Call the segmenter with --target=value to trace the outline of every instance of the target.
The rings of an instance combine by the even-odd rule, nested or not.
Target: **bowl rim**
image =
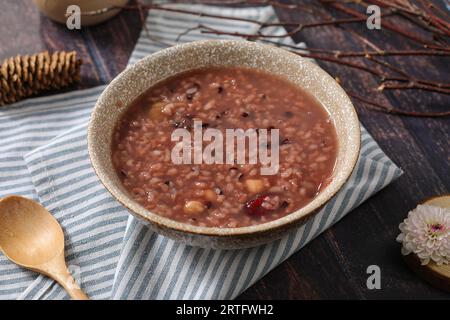
[[[158,227],[184,233],[196,235],[222,237],[241,236],[249,236],[277,230],[287,227],[309,218],[314,215],[340,191],[353,172],[359,157],[361,145],[361,134],[359,118],[352,102],[342,87],[325,71],[317,65],[300,56],[281,48],[264,44],[241,40],[221,40],[202,40],[185,43],[166,48],[144,57],[131,66],[127,67],[110,82],[100,95],[91,113],[87,137],[89,158],[95,173],[100,181],[110,194],[134,216]],[[204,45],[225,45],[232,46],[255,47],[261,50],[272,50],[276,54],[289,55],[293,58],[299,59],[314,73],[318,73],[330,82],[341,95],[348,105],[350,114],[346,120],[357,124],[353,126],[354,130],[348,137],[354,147],[354,151],[345,161],[351,161],[342,179],[335,184],[331,183],[334,187],[322,201],[318,202],[316,197],[306,205],[281,218],[260,224],[242,227],[228,228],[196,226],[161,216],[146,209],[125,193],[118,192],[99,161],[99,157],[94,147],[95,143],[93,128],[96,122],[98,108],[102,101],[106,99],[108,93],[130,73],[150,63],[159,57],[170,54],[175,50],[180,51]]]

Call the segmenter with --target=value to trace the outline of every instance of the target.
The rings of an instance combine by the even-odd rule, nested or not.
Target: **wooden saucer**
[[[439,266],[431,260],[427,265],[421,265],[420,259],[414,254],[407,254],[409,255],[403,256],[403,258],[409,267],[422,278],[433,286],[440,289],[450,292],[450,265],[443,265]],[[442,196],[434,197],[427,200],[422,204],[432,205],[444,208],[450,208],[450,195],[446,195]]]

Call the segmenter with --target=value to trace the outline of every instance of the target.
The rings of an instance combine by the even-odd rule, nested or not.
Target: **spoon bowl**
[[[45,208],[35,201],[19,196],[9,196],[0,200],[0,248],[7,258],[19,265],[46,275],[52,278],[58,282],[66,289],[73,299],[87,299],[87,297],[81,290],[67,269],[64,257],[64,235],[60,225],[57,221]]]

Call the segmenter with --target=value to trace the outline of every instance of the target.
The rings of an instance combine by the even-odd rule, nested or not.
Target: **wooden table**
[[[419,202],[428,197],[450,192],[449,118],[438,119],[402,117],[367,110],[359,102],[355,101],[361,121],[391,159],[404,170],[404,175],[362,205],[286,261],[241,295],[242,299],[355,299],[397,298],[402,299],[433,298],[448,299],[450,295],[429,286],[408,270],[400,255],[400,245],[394,241],[399,232],[398,225]],[[0,59],[19,54],[33,53],[43,50],[76,50],[83,60],[82,81],[77,87],[84,88],[110,82],[125,66],[141,29],[140,19],[136,12],[125,11],[106,23],[79,31],[70,31],[63,26],[54,23],[40,15],[30,0],[7,0],[0,3]],[[345,88],[377,97],[377,101],[400,108],[423,110],[427,107],[441,111],[449,109],[449,96],[417,91],[389,92],[374,95],[366,89],[376,86],[375,77],[331,64],[319,62],[322,67],[330,73],[339,76]],[[343,28],[323,27],[302,31],[295,40],[303,40],[311,47],[323,47],[345,50],[360,49],[351,30],[364,33],[375,43],[385,48],[409,48],[408,42],[388,32],[376,30],[370,31],[363,25],[347,25]],[[418,76],[428,74],[437,80],[449,82],[449,58],[400,57],[391,59],[392,63],[401,61],[403,67]],[[328,13],[321,8],[313,16],[301,11],[277,9],[280,18],[293,21],[301,20],[306,22]],[[381,290],[369,290],[366,286],[366,267],[374,264],[381,268]]]

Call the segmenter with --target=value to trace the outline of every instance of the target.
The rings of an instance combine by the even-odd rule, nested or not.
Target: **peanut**
[[[175,104],[173,103],[169,103],[167,104],[163,107],[161,108],[161,112],[167,115],[172,115],[173,111],[174,107],[175,109]]]
[[[162,120],[165,116],[165,115],[162,111],[166,104],[165,102],[159,101],[161,102],[156,102],[152,104],[150,109],[149,114],[150,119],[155,120]]]
[[[217,200],[217,196],[216,192],[212,191],[214,190],[208,189],[204,191],[204,197],[208,200],[214,202]]]
[[[206,206],[202,203],[198,201],[192,200],[191,201],[187,201],[184,206],[183,211],[188,214],[198,214],[203,212],[206,208]]]
[[[245,181],[245,185],[248,191],[251,193],[255,194],[260,192],[263,191],[264,187],[264,183],[263,180],[257,179],[248,179]]]

